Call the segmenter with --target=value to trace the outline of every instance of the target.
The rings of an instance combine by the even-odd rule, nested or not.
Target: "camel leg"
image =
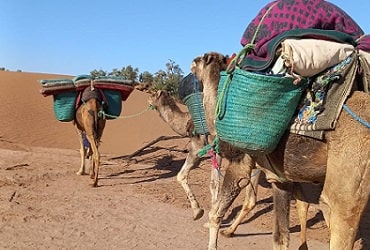
[[[94,137],[95,136],[88,134],[90,135],[86,135],[91,147],[92,153],[92,165],[90,171],[90,178],[94,179],[91,185],[93,187],[97,187],[98,185],[99,163],[100,165],[100,154],[97,147]]]
[[[76,130],[78,134],[80,145],[80,149],[81,163],[79,171],[75,174],[80,175],[85,175],[87,174],[85,170],[85,164],[86,154],[86,150],[84,146],[83,135],[82,131],[76,128]]]
[[[331,154],[328,157],[328,164],[325,184],[320,199],[320,205],[323,205],[323,212],[330,231],[330,250],[348,250],[353,249],[354,244],[361,217],[365,209],[369,199],[370,191],[370,165],[369,161],[363,159],[368,159],[368,150],[351,150],[351,152],[339,151],[331,150]],[[352,148],[366,147],[364,145],[356,144]],[[370,145],[366,145],[368,149]],[[348,158],[352,159],[349,162]]]
[[[220,174],[219,170],[214,169],[212,165],[210,180],[210,187],[209,185],[211,196],[211,204],[215,203],[218,197],[220,186]],[[216,161],[219,167],[221,166],[221,164],[222,158],[218,155],[216,155]]]
[[[353,248],[362,213],[365,209],[369,194],[370,186],[367,186],[367,190],[361,190],[360,192],[366,191],[367,193],[366,197],[359,193],[353,195],[353,197],[342,197],[346,202],[348,204],[337,204],[338,202],[334,200],[334,196],[332,193],[328,194],[326,190],[324,184],[324,189],[320,200],[320,204],[323,208],[323,212],[330,231],[330,250],[338,249],[343,250],[352,250]],[[358,197],[361,196],[362,198]]]
[[[208,249],[210,250],[217,249],[218,232],[220,227],[221,221],[227,211],[235,199],[239,194],[241,190],[249,184],[251,173],[251,171],[255,164],[251,157],[249,155],[245,155],[243,159],[238,161],[230,161],[225,174],[223,184],[219,194],[216,202],[212,204],[211,209],[209,213],[209,242]]]
[[[193,211],[193,220],[197,220],[203,216],[204,212],[204,210],[200,208],[199,204],[192,192],[188,184],[188,179],[189,173],[191,169],[199,160],[196,150],[195,149],[194,151],[192,147],[190,147],[189,152],[183,165],[181,169],[177,175],[177,180],[185,191],[185,192],[190,203],[191,207]]]
[[[308,202],[305,202],[305,197],[303,193],[301,185],[297,184],[295,184],[293,190],[293,195],[296,201],[296,206],[299,219],[300,223],[300,234],[301,244],[299,248],[299,250],[306,250],[308,249],[307,242],[307,238],[306,234],[307,230],[307,216],[308,212],[309,204]]]
[[[296,201],[296,205],[299,219],[300,223],[301,226],[299,227],[301,228],[300,233],[301,244],[299,248],[299,250],[306,250],[308,249],[307,242],[307,238],[306,234],[307,230],[307,216],[309,205],[309,203],[303,201],[297,200]]]
[[[212,204],[216,203],[218,197],[220,186],[220,172],[217,170],[213,168],[213,165],[211,168],[210,185],[209,187],[211,195],[211,204],[214,205]],[[221,158],[218,154],[217,156],[216,155],[217,159],[218,166],[221,166]],[[209,228],[209,222],[207,222],[202,226],[205,228]]]
[[[290,235],[289,234],[289,220],[290,204],[292,188],[293,183],[272,183],[273,195],[275,220],[273,230],[273,250],[287,250],[289,246]]]
[[[241,210],[239,214],[233,223],[227,229],[223,230],[220,231],[222,235],[226,236],[227,237],[232,237],[237,228],[250,211],[255,207],[257,198],[257,191],[259,179],[261,172],[262,171],[258,169],[254,169],[252,172],[251,182],[247,185],[245,189],[246,191],[244,202]]]

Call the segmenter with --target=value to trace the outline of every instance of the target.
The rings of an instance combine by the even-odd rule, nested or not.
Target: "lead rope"
[[[99,116],[103,117],[103,119],[106,119],[106,117],[113,119],[119,118],[124,119],[134,118],[139,116],[143,114],[147,111],[153,109],[153,107],[149,106],[144,110],[139,112],[139,113],[131,115],[123,116],[118,116],[110,115],[106,113],[105,112],[104,110],[100,110],[98,113]]]
[[[368,128],[370,128],[370,123],[369,123],[361,118],[357,115],[345,104],[343,105],[343,109],[349,113],[354,119],[363,125]]]

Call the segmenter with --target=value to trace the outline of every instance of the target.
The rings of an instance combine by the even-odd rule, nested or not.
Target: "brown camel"
[[[76,173],[79,175],[83,175],[87,174],[85,170],[85,159],[92,156],[90,170],[90,176],[93,180],[91,186],[96,187],[98,186],[98,177],[100,161],[100,154],[98,150],[99,143],[102,136],[106,121],[102,116],[99,116],[99,111],[103,110],[103,107],[101,103],[102,98],[101,93],[98,89],[88,86],[90,87],[85,88],[82,94],[81,99],[82,103],[76,111],[74,123],[79,137],[80,145],[81,165],[79,171]],[[89,145],[87,147],[84,141],[86,137]]]
[[[200,218],[204,212],[200,207],[188,184],[188,178],[190,170],[197,164],[198,164],[200,159],[197,154],[205,145],[203,136],[199,135],[194,135],[190,132],[193,130],[191,117],[189,112],[185,112],[180,109],[176,103],[175,99],[169,95],[167,91],[160,90],[152,93],[148,100],[149,104],[157,110],[160,116],[172,129],[175,132],[182,136],[190,136],[189,151],[186,160],[177,176],[177,180],[181,185],[185,191],[190,202],[193,212],[193,219],[195,220]],[[250,211],[254,208],[256,204],[258,186],[261,170],[255,170],[253,171],[250,185],[245,186],[246,191],[244,200],[241,211],[232,224],[220,232],[227,237],[232,237],[237,228]],[[301,238],[302,246],[306,245],[306,224],[308,204],[297,200],[297,206],[301,227]],[[300,195],[300,188],[298,185],[295,194]],[[212,63],[219,63],[219,60],[216,60]]]
[[[183,112],[177,105],[174,99],[165,91],[160,90],[156,92],[152,93],[148,100],[149,104],[155,109],[157,110],[160,116],[171,128],[175,132],[182,136],[190,136],[189,152],[183,165],[181,169],[177,175],[177,180],[185,191],[189,200],[191,207],[193,211],[193,219],[196,220],[202,217],[204,213],[204,210],[200,208],[199,204],[191,190],[188,184],[188,176],[191,168],[199,162],[199,158],[197,156],[197,152],[203,148],[202,136],[191,136],[192,125],[193,126],[190,114],[189,112]]]
[[[345,112],[341,112],[335,130],[327,132],[324,141],[289,133],[287,132],[281,140],[275,151],[265,156],[251,156],[241,149],[232,146],[220,140],[220,153],[228,162],[224,182],[217,200],[212,206],[209,216],[210,235],[208,249],[217,249],[217,239],[221,220],[241,189],[249,184],[251,172],[256,163],[266,174],[268,181],[272,183],[273,191],[275,217],[273,235],[273,249],[288,249],[289,243],[289,215],[290,195],[293,182],[300,182],[323,183],[323,189],[320,198],[320,203],[325,219],[330,231],[330,250],[348,250],[353,248],[354,243],[360,220],[369,198],[370,192],[370,156],[368,151],[370,147],[370,130]],[[205,107],[207,121],[211,117],[210,123],[214,123],[214,110],[208,107],[215,107],[217,89],[220,69],[212,63],[220,54],[211,53],[194,59],[191,67],[192,71],[203,83],[204,100],[209,103]],[[366,93],[354,91],[345,103],[356,113],[360,115],[364,120],[370,121],[370,96]]]
[[[177,175],[177,180],[185,191],[189,200],[193,213],[193,219],[196,220],[203,216],[204,210],[200,208],[199,204],[190,188],[188,184],[188,178],[190,170],[199,163],[200,159],[197,154],[205,145],[205,140],[204,135],[192,135],[193,125],[190,113],[182,111],[176,103],[175,99],[169,95],[167,91],[159,90],[159,91],[152,93],[148,100],[149,104],[158,111],[160,116],[172,129],[175,132],[182,136],[189,136],[190,140],[188,148],[189,151],[185,161],[181,169]],[[252,183],[246,187],[246,196],[242,211],[232,225],[223,231],[223,234],[228,237],[231,237],[248,212],[253,209],[256,203],[256,195],[260,173],[260,171],[256,171],[254,174],[255,178],[252,179]],[[212,191],[213,195],[216,191]]]

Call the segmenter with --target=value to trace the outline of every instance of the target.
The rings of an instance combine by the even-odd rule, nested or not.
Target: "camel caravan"
[[[195,75],[194,86],[202,85],[202,89],[193,87],[194,94],[201,90],[201,100],[207,127],[205,133],[195,133],[194,124],[189,127],[189,117],[183,114],[183,132],[190,136],[191,144],[188,156],[182,170],[190,168],[186,162],[192,163],[205,148],[210,156],[212,166],[216,168],[211,175],[212,208],[209,213],[209,249],[217,249],[217,241],[222,218],[243,188],[254,186],[252,170],[260,169],[272,185],[274,209],[273,249],[289,249],[289,211],[292,194],[302,205],[298,212],[303,215],[307,212],[308,200],[296,187],[297,183],[312,183],[322,187],[320,198],[320,206],[330,232],[330,249],[353,249],[362,214],[368,203],[370,191],[369,155],[370,141],[370,98],[369,94],[370,36],[366,36],[354,20],[338,7],[326,1],[291,1],[277,0],[266,5],[250,23],[244,33],[241,42],[243,49],[236,55],[230,58],[219,53],[211,52],[195,58],[191,65],[191,72]],[[171,106],[165,107],[169,98],[161,91],[151,97],[149,102],[153,104],[166,122],[173,126],[167,118],[178,111]],[[186,190],[194,211],[200,210],[187,186]],[[217,192],[220,177],[218,168],[221,164],[225,172],[221,186]],[[192,119],[197,111],[188,105]],[[245,201],[255,199],[255,194],[248,194]],[[302,250],[307,247],[302,239]],[[305,221],[301,222],[304,229]],[[207,139],[200,139],[206,135]]]
[[[194,221],[202,218],[204,212],[188,184],[189,172],[204,158],[208,158],[210,163],[210,175],[211,209],[208,214],[209,241],[208,250],[216,249],[222,219],[240,192],[245,189],[243,207],[233,224],[220,232],[226,236],[231,237],[244,217],[255,207],[259,180],[262,172],[272,187],[274,206],[273,249],[289,249],[289,219],[291,198],[295,198],[301,226],[301,249],[307,249],[306,236],[307,213],[310,200],[305,196],[305,192],[317,192],[314,188],[303,191],[303,184],[310,183],[320,189],[319,205],[330,232],[330,250],[348,250],[353,248],[361,217],[368,203],[370,192],[370,39],[350,16],[340,8],[325,0],[276,0],[264,6],[247,27],[241,39],[242,49],[231,57],[217,52],[209,52],[194,58],[190,67],[191,73],[184,77],[179,86],[180,103],[187,105],[188,111],[181,110],[177,100],[164,90],[152,91],[149,84],[136,89],[150,92],[148,102],[177,134],[189,138],[188,154],[177,176],[177,180],[184,190],[192,208]],[[122,79],[93,79],[88,76],[80,76],[73,79],[41,80],[43,96],[53,95],[55,115],[59,121],[74,123],[80,140],[81,165],[77,174],[85,174],[85,159],[92,157],[90,176],[93,180],[92,187],[98,186],[98,179],[100,155],[98,148],[107,119],[114,119],[120,114],[122,101],[126,100],[134,88],[133,83]]]
[[[42,80],[40,82],[42,87],[40,91],[43,96],[47,96],[52,95],[54,100],[53,105],[55,115],[58,121],[65,122],[73,122],[77,132],[80,146],[81,165],[77,175],[86,175],[85,159],[91,158],[90,169],[90,178],[94,180],[91,184],[92,187],[97,187],[100,161],[100,154],[98,149],[107,119],[115,119],[120,115],[122,108],[122,102],[126,100],[134,89],[133,85],[133,81],[124,79],[119,77],[99,77],[94,79],[89,75],[80,75],[70,79],[64,79]]]

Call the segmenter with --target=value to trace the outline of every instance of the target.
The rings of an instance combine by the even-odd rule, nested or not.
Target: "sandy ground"
[[[53,97],[42,97],[39,92],[40,86],[37,80],[42,79],[60,78],[66,76],[15,72],[0,72],[0,115],[2,119],[0,126],[0,249],[207,249],[208,231],[202,226],[206,221],[210,205],[209,184],[210,167],[207,158],[191,172],[189,183],[200,203],[207,212],[199,221],[192,221],[192,214],[185,193],[176,181],[176,175],[185,159],[188,139],[177,136],[158,116],[157,111],[148,110],[147,94],[135,91],[130,96],[123,106],[122,118],[108,121],[103,137],[101,146],[102,164],[98,189],[88,186],[90,182],[89,177],[76,175],[80,162],[77,136],[71,123],[60,122],[55,119],[52,107]],[[257,206],[238,229],[234,238],[227,239],[220,236],[219,249],[272,249],[272,198],[269,184],[262,180],[259,189]],[[328,249],[328,231],[321,213],[315,205],[309,208],[308,233],[308,245],[310,249]],[[370,212],[368,207],[361,224],[355,249],[370,249]],[[299,245],[299,225],[294,202],[291,202],[291,249],[297,249]],[[240,196],[225,218],[224,226],[229,225],[241,206],[243,196]],[[157,138],[158,142],[151,144]]]

